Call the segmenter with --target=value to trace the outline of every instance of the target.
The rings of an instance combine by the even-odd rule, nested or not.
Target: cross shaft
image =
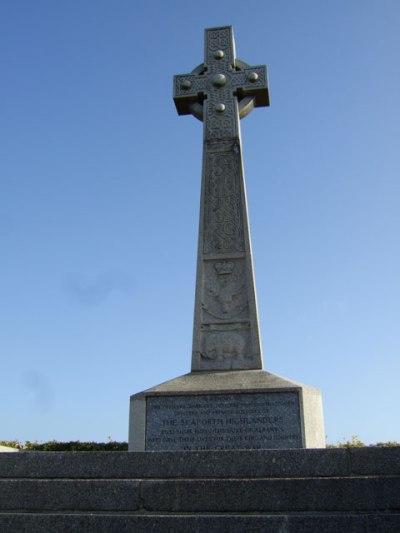
[[[241,148],[240,119],[256,107],[269,105],[266,66],[251,67],[236,59],[232,27],[205,29],[205,49],[204,62],[191,73],[174,76],[174,100],[179,115],[192,114],[204,122],[203,164],[194,322],[192,361],[192,371],[262,369],[262,359],[253,271]]]

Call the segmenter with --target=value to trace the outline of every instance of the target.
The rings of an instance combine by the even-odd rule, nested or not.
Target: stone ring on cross
[[[174,76],[174,101],[179,115],[191,114],[205,123],[205,138],[215,138],[217,128],[220,133],[224,129],[223,137],[237,136],[238,130],[238,120],[248,115],[255,107],[268,106],[269,102],[267,71],[264,65],[251,66],[235,57],[235,48],[232,27],[208,28],[205,33],[205,45],[204,62],[189,73]]]
[[[246,95],[248,96],[238,95],[239,118],[241,119],[247,116],[256,106],[256,101],[255,96]],[[257,72],[253,72],[250,65],[239,59],[235,59],[235,71],[238,72],[248,71],[247,78],[252,84],[259,80],[259,76]],[[194,101],[189,104],[190,113],[202,122],[204,118],[203,102],[200,98],[199,101]],[[226,76],[223,74],[215,74],[213,77],[213,85],[216,87],[222,87],[226,85]],[[203,76],[207,69],[203,62],[195,68],[190,75]],[[181,84],[181,89],[188,90],[192,88],[192,82],[188,80],[183,80]],[[226,109],[222,109],[225,104],[220,104],[222,112]],[[269,105],[269,100],[262,104],[265,105]],[[218,53],[223,54],[223,52],[219,49]]]

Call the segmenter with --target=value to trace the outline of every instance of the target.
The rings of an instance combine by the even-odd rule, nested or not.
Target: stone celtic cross
[[[202,184],[194,322],[192,371],[244,370],[262,368],[262,357],[254,279],[241,148],[240,119],[248,114],[255,107],[269,105],[266,66],[250,66],[236,58],[232,27],[205,29],[205,61],[190,73],[174,76],[174,101],[179,115],[191,114],[204,122]]]

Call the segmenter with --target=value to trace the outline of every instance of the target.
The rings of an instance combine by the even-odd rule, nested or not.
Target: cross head
[[[214,140],[238,137],[239,133],[238,119],[244,117],[256,107],[269,105],[269,96],[266,66],[250,66],[235,58],[235,46],[232,26],[205,29],[205,46],[204,63],[200,65],[189,74],[178,75],[174,76],[174,101],[179,115],[191,114],[204,122],[204,134],[205,140]]]

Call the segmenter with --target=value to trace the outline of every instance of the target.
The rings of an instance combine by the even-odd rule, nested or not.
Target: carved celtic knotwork
[[[196,96],[200,92],[206,90],[208,81],[206,77],[204,77],[197,75],[176,75],[174,78],[174,93],[176,97],[187,97],[191,95]]]
[[[174,100],[179,114],[192,114],[197,118],[205,121],[205,138],[210,140],[237,137],[239,129],[239,119],[251,112],[254,107],[269,105],[266,70],[264,66],[251,67],[242,61],[236,59],[232,28],[229,27],[206,29],[205,61],[189,74],[174,76]]]
[[[218,65],[226,63],[232,65],[234,61],[232,41],[232,31],[229,27],[221,29],[222,28],[206,30],[206,63],[209,65]],[[215,51],[222,50],[224,54],[223,58],[219,59],[215,57]]]
[[[215,253],[238,252],[244,251],[244,244],[240,182],[237,153],[232,152],[228,153],[216,153],[208,154],[206,161],[206,175],[204,217],[204,254]]]
[[[266,70],[265,66],[258,66],[244,69],[240,69],[233,73],[232,80],[232,85],[236,88],[243,89],[247,89],[251,90],[258,87],[265,87],[266,83]],[[253,81],[251,81],[251,74],[256,74],[256,79]]]
[[[231,138],[236,125],[235,122],[233,106],[231,105],[222,104],[225,106],[225,110],[223,116],[219,115],[217,111],[214,108],[209,114],[209,118],[207,124],[207,136],[210,140],[214,139],[218,139]],[[218,106],[216,102],[214,107]]]
[[[224,86],[224,88],[220,88],[217,90],[209,91],[209,96],[205,103],[207,107],[207,116],[208,118],[205,125],[206,129],[206,138],[211,140],[216,139],[220,140],[235,137],[237,133],[237,128],[238,120],[236,116],[237,112],[236,111],[235,103],[232,96],[232,88]],[[217,106],[222,103],[224,106],[224,111],[222,114],[217,111]]]

